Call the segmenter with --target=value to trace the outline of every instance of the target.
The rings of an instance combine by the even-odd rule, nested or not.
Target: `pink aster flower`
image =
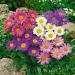
[[[27,14],[23,11],[17,11],[15,14],[15,19],[17,22],[22,23],[23,21],[27,16]]]
[[[51,50],[53,46],[52,47],[52,43],[51,43],[46,40],[45,39],[42,43],[42,46],[41,44],[40,49],[41,51],[49,53]]]
[[[54,39],[53,42],[56,46],[60,46],[64,44],[64,39],[60,38],[62,37],[58,37]]]
[[[22,36],[23,35],[25,30],[24,30],[23,26],[18,25],[14,25],[16,26],[13,26],[12,30],[12,34],[15,36]]]
[[[4,26],[7,27],[12,27],[14,25],[14,21],[11,19],[6,19],[4,22]]]
[[[67,55],[72,52],[72,46],[71,48],[70,44],[63,44],[65,45],[61,47],[61,49],[64,55]]]
[[[53,59],[54,58],[58,60],[59,60],[63,57],[63,53],[61,49],[59,48],[55,48],[51,51],[51,55]]]
[[[36,57],[38,61],[38,63],[45,64],[49,64],[50,60],[49,54],[45,53],[42,53],[40,54]]]

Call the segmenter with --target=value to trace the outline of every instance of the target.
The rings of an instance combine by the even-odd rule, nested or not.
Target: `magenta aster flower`
[[[16,48],[17,42],[14,40],[10,41],[8,41],[6,45],[7,49],[8,49],[12,50]]]
[[[14,21],[11,19],[6,19],[4,22],[4,26],[7,27],[12,27],[14,25]]]
[[[24,52],[28,50],[29,44],[27,41],[23,40],[18,44],[18,46],[17,47],[19,51]]]
[[[63,53],[61,49],[59,48],[53,48],[53,51],[52,49],[51,54],[52,58],[54,58],[58,60],[59,60],[63,57]]]
[[[54,39],[53,42],[56,46],[62,46],[64,43],[64,39],[60,37],[58,37]]]
[[[70,44],[63,44],[65,45],[61,47],[61,49],[64,55],[67,55],[72,52],[72,46],[71,48]]]
[[[38,13],[36,11],[32,10],[28,13],[28,14],[30,18],[34,18],[35,19],[38,15]]]
[[[31,44],[34,45],[41,45],[42,43],[42,39],[41,41],[40,37],[36,36],[32,36],[32,38],[30,40]]]
[[[66,16],[66,13],[64,9],[57,9],[54,14],[58,16],[58,17],[62,17],[61,18]]]
[[[41,51],[49,53],[52,49],[53,47],[51,43],[46,40],[45,39],[42,43],[42,46],[41,44],[40,49]]]
[[[23,35],[25,30],[24,30],[23,26],[18,25],[14,25],[16,26],[13,26],[12,30],[12,34],[15,36],[22,36]]]
[[[38,63],[45,64],[49,64],[50,60],[49,54],[45,53],[42,53],[40,54],[36,57],[38,61]]]
[[[23,21],[27,16],[27,14],[23,11],[18,11],[16,12],[15,13],[15,20],[20,23],[24,22]]]
[[[39,49],[35,47],[30,47],[28,50],[28,54],[31,56],[37,56],[39,53]]]
[[[23,34],[24,39],[26,40],[30,40],[32,37],[32,32],[28,31],[24,31],[26,32]]]
[[[51,11],[47,11],[43,14],[46,19],[48,19],[52,16],[50,15],[53,15],[53,12]]]

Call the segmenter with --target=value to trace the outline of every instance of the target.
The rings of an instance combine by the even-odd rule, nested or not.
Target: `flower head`
[[[13,26],[12,30],[12,34],[15,36],[22,36],[23,35],[25,30],[24,30],[23,26],[18,25],[14,25],[16,26]]]
[[[28,54],[31,56],[37,56],[39,53],[39,49],[35,47],[30,47],[28,50]]]
[[[12,50],[16,48],[17,42],[14,40],[10,41],[8,41],[6,45],[7,49],[8,49]]]
[[[41,44],[40,49],[41,51],[49,53],[52,49],[53,47],[51,43],[46,40],[45,39],[42,43],[42,46]]]
[[[45,64],[49,64],[50,61],[49,54],[45,53],[42,53],[37,56],[38,63]]]

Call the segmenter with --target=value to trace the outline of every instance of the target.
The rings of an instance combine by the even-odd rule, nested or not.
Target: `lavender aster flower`
[[[28,52],[30,56],[37,56],[39,53],[39,49],[35,47],[32,47],[28,49],[29,51]]]
[[[7,49],[8,49],[12,50],[15,49],[15,48],[17,44],[18,43],[14,40],[10,41],[8,41],[6,45]]]

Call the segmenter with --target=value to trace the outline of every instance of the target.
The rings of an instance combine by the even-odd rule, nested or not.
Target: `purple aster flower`
[[[32,32],[28,31],[25,31],[24,36],[23,34],[24,39],[29,40],[32,38]]]
[[[17,42],[14,40],[10,41],[8,41],[6,45],[7,49],[8,49],[12,50],[16,48]]]
[[[23,52],[27,51],[30,44],[28,42],[24,40],[22,40],[18,45],[18,47],[17,45],[18,50]]]
[[[31,56],[37,56],[39,53],[39,49],[35,47],[30,47],[28,50],[28,54]]]
[[[14,38],[18,43],[22,41],[22,37],[16,37]]]
[[[52,11],[48,11],[43,14],[46,19],[48,19],[52,16],[50,15],[53,15],[53,12]]]
[[[64,17],[65,17],[66,13],[64,9],[57,9],[54,14],[61,18]]]
[[[45,64],[49,64],[50,60],[49,54],[45,53],[42,53],[40,54],[36,57],[38,61],[38,63]]]
[[[31,41],[31,45],[37,45],[35,46],[40,45],[42,44],[42,39],[39,39],[41,38],[37,36],[33,36],[30,40]]]

